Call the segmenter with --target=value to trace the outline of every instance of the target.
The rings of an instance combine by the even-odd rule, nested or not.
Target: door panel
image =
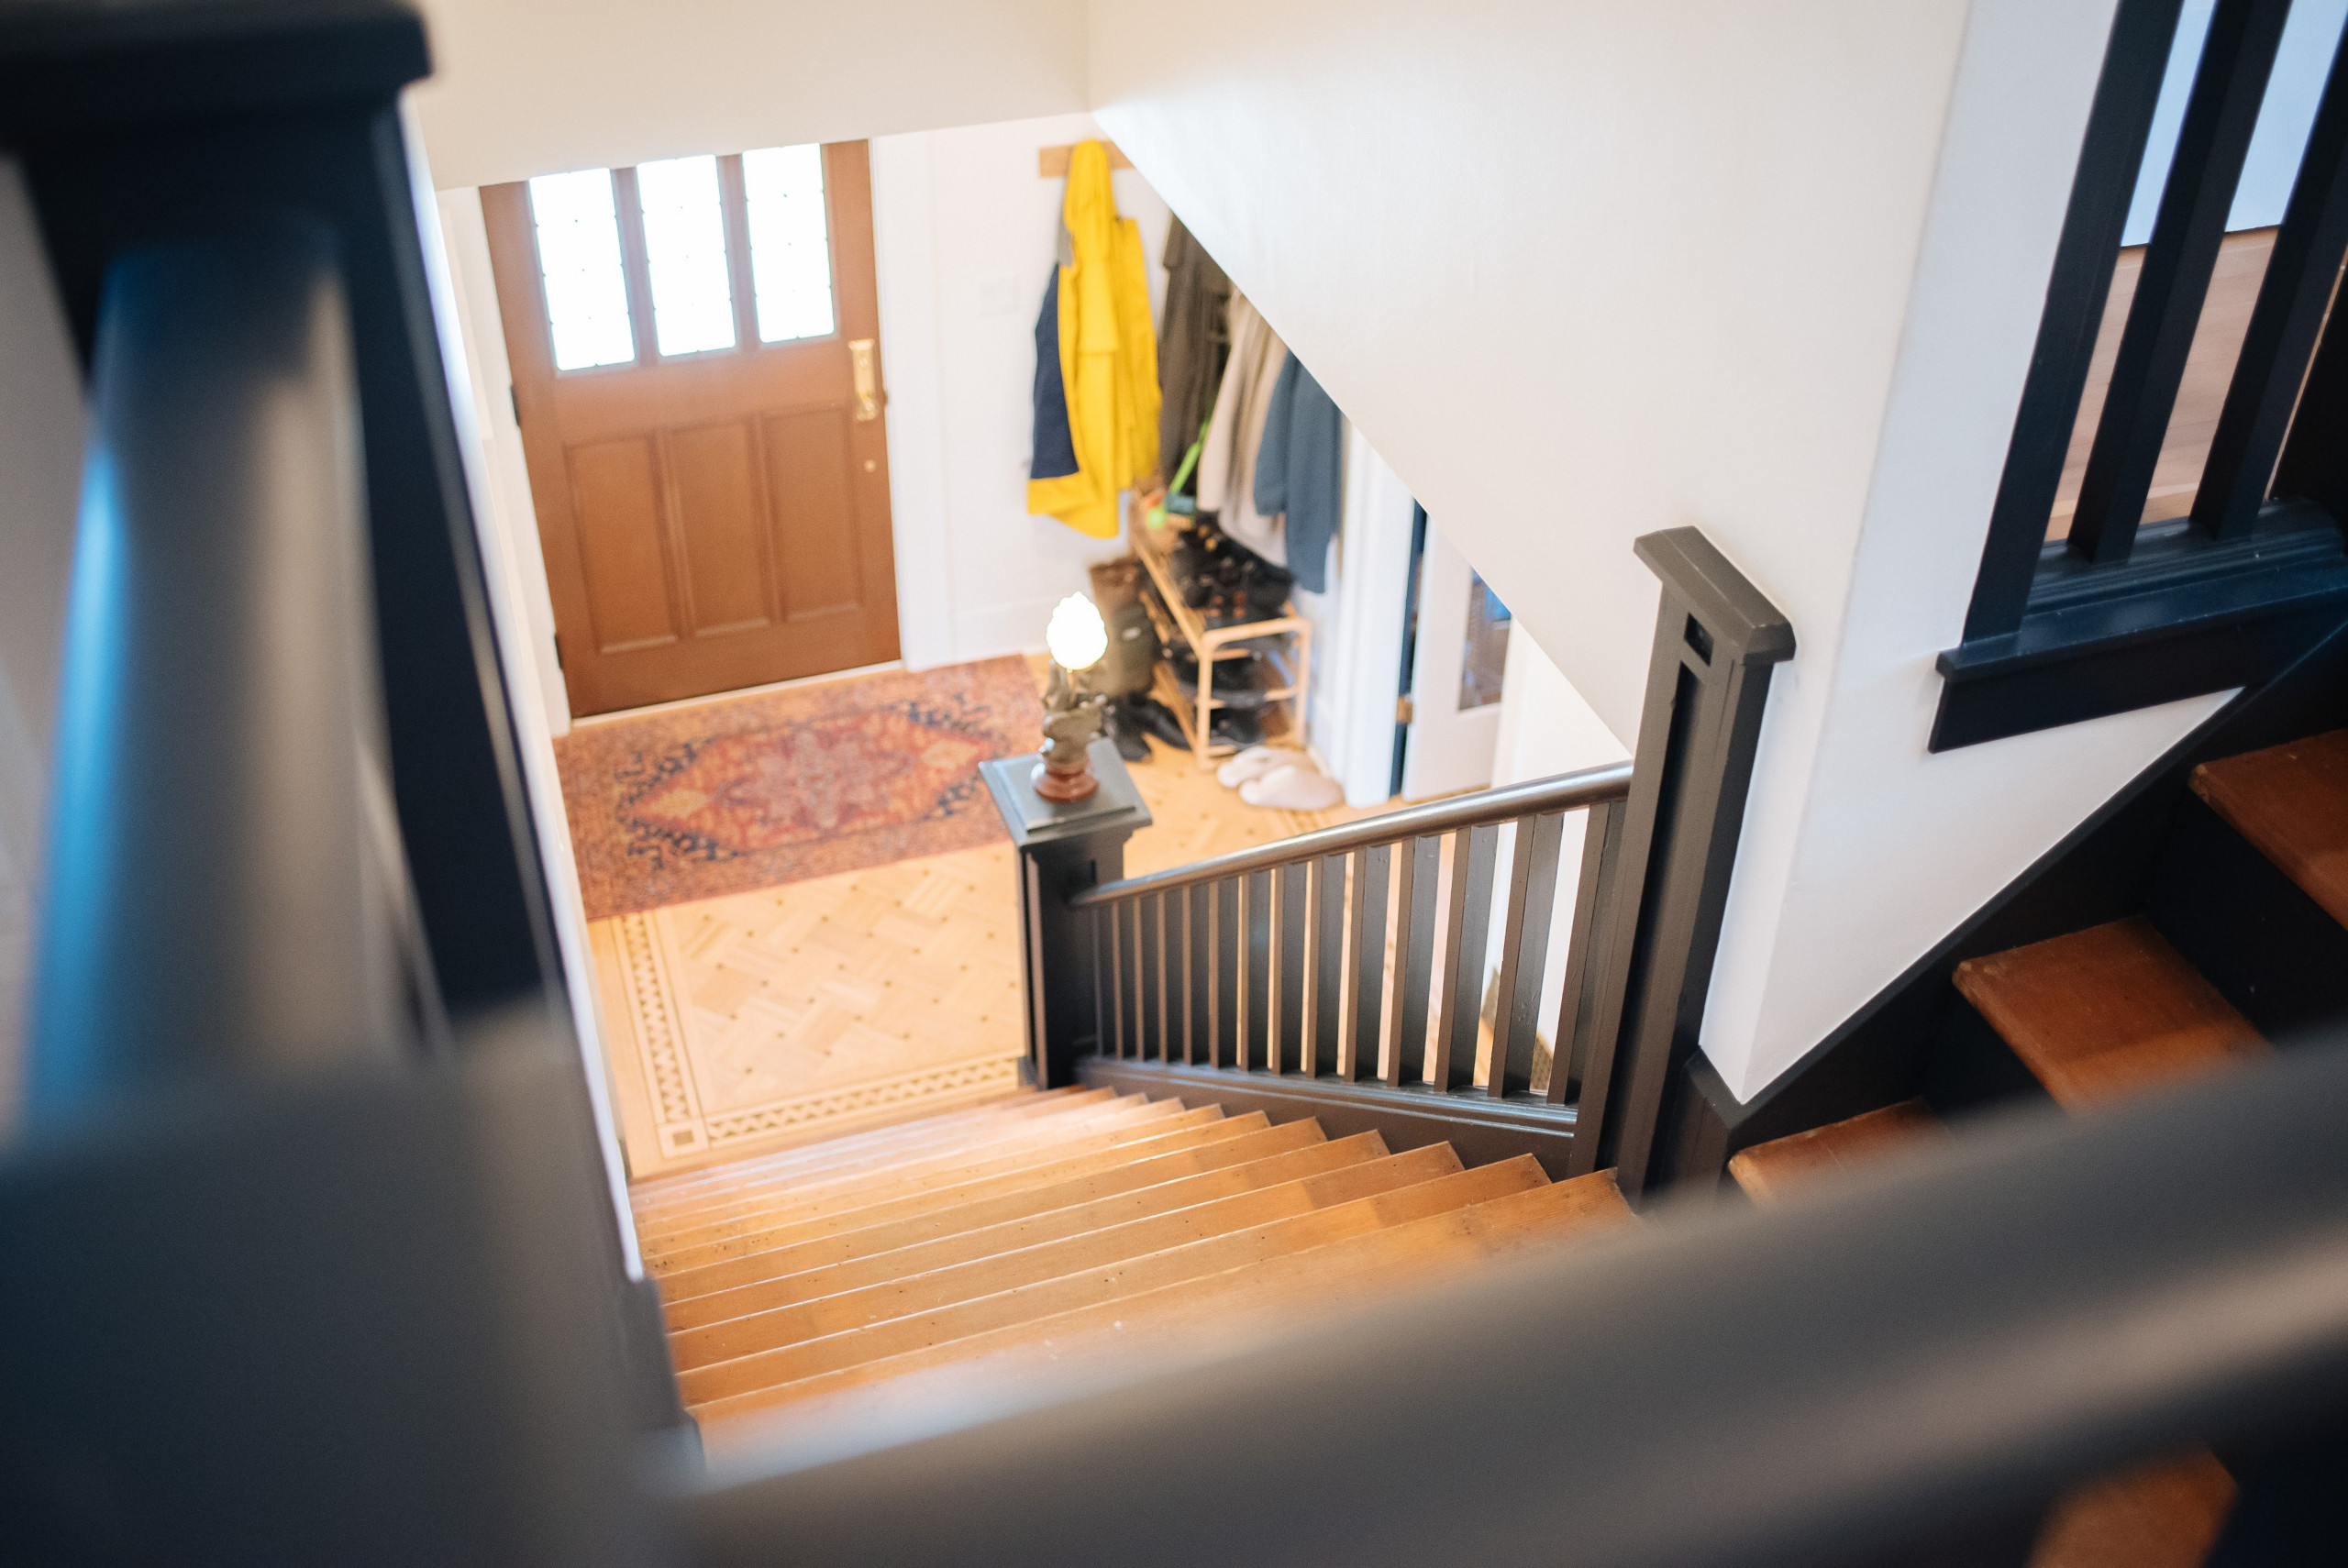
[[[884,414],[858,416],[849,344],[878,337],[867,148],[852,142],[821,149],[823,237],[830,250],[833,330],[825,336],[762,342],[757,329],[753,229],[740,157],[717,160],[737,347],[664,358],[659,351],[636,171],[612,171],[611,244],[566,251],[605,268],[604,299],[626,298],[633,359],[558,371],[536,217],[526,182],[484,188],[482,195],[527,464],[574,714],[581,715],[881,662],[898,655]],[[806,206],[771,226],[795,245],[811,244]],[[576,271],[559,277],[573,298]],[[821,326],[821,308],[798,315]]]
[[[769,418],[766,430],[780,539],[782,543],[784,613],[792,619],[860,609],[863,598],[854,533],[809,525],[811,520],[843,514],[853,506],[853,458],[847,409],[833,407],[792,412]]]
[[[679,633],[668,588],[654,444],[648,437],[581,443],[569,448],[570,487],[576,521],[576,539],[593,635],[573,640],[608,656],[673,645]]]
[[[769,533],[751,429],[747,422],[731,422],[670,431],[668,443],[687,575],[690,623],[694,635],[703,637],[762,629],[770,624],[771,569],[766,546]]]

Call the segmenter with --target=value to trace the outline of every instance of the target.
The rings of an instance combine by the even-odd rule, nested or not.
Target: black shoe
[[[1102,725],[1104,733],[1113,740],[1121,758],[1129,763],[1149,760],[1151,752],[1142,730],[1124,719],[1119,703],[1110,702],[1102,710]]]
[[[1216,746],[1230,745],[1239,750],[1263,743],[1265,735],[1261,723],[1256,712],[1226,709],[1214,710],[1210,727],[1210,744]]]
[[[1188,750],[1191,745],[1176,715],[1162,704],[1146,695],[1126,700],[1126,719],[1134,726],[1177,750]]]
[[[1241,657],[1224,657],[1215,660],[1212,696],[1231,709],[1251,711],[1262,708],[1268,700],[1265,693],[1272,689],[1272,671],[1265,657],[1251,652]],[[1180,650],[1172,650],[1167,657],[1180,691],[1195,701],[1198,692],[1199,675],[1197,662]]]

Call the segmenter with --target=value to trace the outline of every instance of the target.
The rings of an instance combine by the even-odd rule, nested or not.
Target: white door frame
[[[1430,517],[1421,570],[1412,693],[1412,709],[1403,773],[1402,797],[1413,801],[1484,788],[1490,784],[1502,705],[1497,701],[1464,712],[1458,707],[1472,568]]]
[[[1379,805],[1390,798],[1408,598],[1414,500],[1401,480],[1354,426],[1348,425],[1342,534],[1335,586],[1335,612],[1330,635],[1315,644],[1313,745],[1351,806]]]

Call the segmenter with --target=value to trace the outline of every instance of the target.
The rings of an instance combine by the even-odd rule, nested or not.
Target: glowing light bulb
[[[1091,668],[1104,656],[1107,646],[1107,634],[1104,623],[1096,606],[1083,594],[1072,594],[1062,600],[1053,611],[1046,634],[1047,646],[1055,662],[1072,673]]]

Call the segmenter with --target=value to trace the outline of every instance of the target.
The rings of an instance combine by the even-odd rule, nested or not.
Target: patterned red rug
[[[1040,745],[1038,690],[1024,660],[1010,657],[924,672],[878,675],[585,726],[555,742],[588,918],[599,919],[980,845],[1004,836],[977,768],[979,762]]]

